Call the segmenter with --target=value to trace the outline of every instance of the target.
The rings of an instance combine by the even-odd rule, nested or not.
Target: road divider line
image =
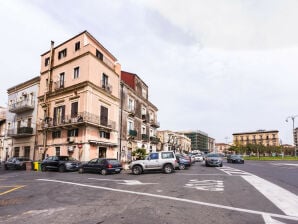
[[[269,217],[267,216],[285,219],[298,221],[298,216],[291,216],[279,214],[264,212],[246,209],[228,206],[198,201],[187,199],[173,197],[169,196],[154,194],[149,193],[132,191],[119,189],[111,188],[107,187],[97,186],[72,182],[63,181],[51,179],[36,179],[37,181],[41,181],[57,183],[72,185],[91,188],[104,190],[116,192],[132,194],[146,196],[155,198],[159,198],[163,199],[176,201],[190,203],[199,205],[212,207],[216,208],[229,210],[247,213],[252,214],[260,215],[263,217]]]
[[[13,188],[4,192],[0,193],[0,197],[1,196],[3,195],[11,192],[19,189],[25,187],[25,185],[20,185],[22,186],[6,186],[9,187],[13,187]]]

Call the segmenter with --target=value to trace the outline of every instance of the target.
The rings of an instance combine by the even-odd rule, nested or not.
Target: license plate
[[[120,169],[115,169],[115,171],[120,171]]]

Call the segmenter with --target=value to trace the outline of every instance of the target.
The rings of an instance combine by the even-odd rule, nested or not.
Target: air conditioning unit
[[[68,137],[67,140],[69,143],[73,143],[75,140],[75,138],[73,137]]]

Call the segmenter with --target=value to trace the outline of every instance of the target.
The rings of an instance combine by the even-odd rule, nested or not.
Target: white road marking
[[[186,185],[185,183],[184,187],[189,188],[193,188],[198,190],[209,191],[224,191],[224,186],[223,181],[219,180],[198,180],[194,179],[196,180],[190,180]]]
[[[298,168],[298,164],[296,163],[271,163],[271,165],[280,166],[295,166],[293,167],[297,166]]]
[[[240,176],[253,186],[269,200],[273,203],[285,213],[285,214],[293,216],[298,216],[298,196],[285,189],[264,179],[250,173],[243,171],[239,170],[239,175],[242,171],[244,175],[241,175]],[[224,167],[226,169],[218,168],[224,172],[232,174],[232,173],[237,171],[236,169],[228,167]]]
[[[87,178],[90,179],[102,181],[106,181],[119,182],[125,182],[123,183],[119,183],[117,184],[128,185],[141,185],[154,184],[158,184],[156,183],[143,183],[137,180],[113,180],[107,179],[91,178]]]
[[[281,187],[266,180],[254,175],[250,175],[252,176],[242,176],[246,181],[252,185],[268,199],[272,202],[286,214],[289,215],[294,216],[298,216],[298,196]]]
[[[223,209],[241,212],[252,214],[260,215],[264,217],[264,215],[267,216],[292,220],[298,221],[298,216],[290,216],[279,214],[264,212],[246,209],[228,206],[198,201],[187,199],[173,197],[169,196],[153,194],[149,193],[140,192],[124,190],[98,186],[91,185],[78,183],[63,181],[48,179],[37,179],[38,181],[42,181],[58,183],[73,185],[78,186],[104,190],[116,192],[126,193],[145,196],[164,199],[177,201],[189,203],[206,206]]]
[[[247,175],[251,175],[253,174],[244,171],[229,167],[224,167],[218,168],[217,166],[217,170],[218,169],[226,173],[226,174],[236,176],[234,175],[239,176]]]
[[[265,215],[264,213],[263,218],[265,222],[265,224],[285,224],[287,223],[281,222],[272,218],[266,214]]]

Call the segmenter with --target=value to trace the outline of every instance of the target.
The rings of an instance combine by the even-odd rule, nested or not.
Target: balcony
[[[102,80],[101,83],[101,85],[100,85],[102,89],[103,89],[110,94],[112,93],[112,86],[111,85],[106,83]]]
[[[153,144],[158,144],[160,140],[160,139],[154,136],[150,136],[150,142]]]
[[[135,117],[135,108],[129,107],[128,110],[128,115],[133,117],[134,115]]]
[[[100,116],[86,112],[81,112],[76,116],[71,115],[67,115],[62,119],[55,119],[49,118],[48,121],[42,123],[41,125],[41,129],[53,130],[66,129],[72,129],[77,128],[81,126],[92,126],[97,127],[106,131],[110,131],[115,130],[116,126],[116,122],[111,120],[109,120],[105,121],[101,120]]]
[[[18,102],[14,103],[10,105],[9,106],[9,112],[15,113],[19,113],[34,109],[34,100],[25,99],[23,100],[22,100]]]
[[[63,81],[64,82],[60,81],[57,81],[52,84],[54,84],[53,87],[54,85],[54,90],[56,90],[63,89],[65,86],[65,82]]]
[[[147,123],[146,122],[150,120],[148,118],[150,117],[146,114],[142,114],[142,118],[143,122]]]
[[[136,137],[137,135],[137,131],[135,130],[129,130],[128,135],[132,137]]]
[[[33,134],[33,128],[31,127],[22,127],[18,128],[8,129],[7,134],[8,136],[17,138],[20,137],[25,137],[32,136]]]
[[[152,127],[159,128],[160,127],[160,123],[152,119],[150,120],[150,124]]]
[[[148,141],[148,135],[146,134],[142,134],[141,136],[143,141]]]

